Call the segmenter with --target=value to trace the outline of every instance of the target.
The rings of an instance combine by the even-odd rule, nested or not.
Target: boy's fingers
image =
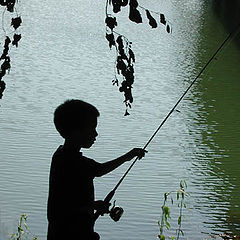
[[[138,158],[140,159],[144,157],[146,155],[144,154],[148,152],[148,151],[144,149],[141,149],[141,147],[138,151]]]

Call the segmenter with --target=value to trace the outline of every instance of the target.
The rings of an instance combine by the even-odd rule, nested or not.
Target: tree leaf
[[[134,22],[137,23],[142,23],[142,18],[140,13],[136,8],[132,7],[130,7],[129,15],[129,19]]]
[[[121,0],[121,3],[120,3],[122,7],[123,7],[127,6],[128,2],[128,0]]]
[[[131,64],[131,62],[135,62],[135,56],[132,50],[130,48],[128,49],[129,51],[129,64]]]
[[[106,25],[112,30],[117,26],[117,24],[116,17],[107,16],[105,20]]]
[[[5,42],[4,47],[8,46],[11,42],[10,38],[7,36],[5,40]]]
[[[106,38],[109,42],[109,46],[111,50],[112,46],[116,45],[115,44],[115,41],[113,33],[109,34],[106,34]]]
[[[128,111],[127,112],[127,108],[124,115],[125,116],[126,116],[130,115]]]
[[[6,57],[4,61],[1,66],[1,68],[2,72],[6,72],[6,70],[10,70],[11,67],[10,62],[10,57]]]
[[[6,6],[7,4],[7,2],[3,0],[0,0],[0,5],[2,6]]]
[[[146,9],[146,13],[147,17],[149,20],[149,25],[153,28],[157,28],[157,22],[156,21],[152,16],[149,11],[149,10]]]
[[[117,13],[121,11],[121,1],[119,0],[112,0],[113,10],[114,13]]]
[[[177,201],[179,199],[179,195],[180,195],[179,191],[177,191]]]
[[[127,67],[126,69],[122,71],[122,74],[125,78],[128,86],[131,86],[132,85],[134,81],[134,77],[133,72],[131,67]]]
[[[116,41],[118,44],[118,51],[122,59],[128,60],[128,58],[125,53],[124,48],[123,40],[122,36],[119,36]]]
[[[124,47],[123,43],[122,36],[118,36],[117,40],[115,41],[118,43],[118,47],[119,51],[122,51]]]
[[[12,25],[15,30],[21,25],[22,21],[21,17],[15,17],[17,18],[12,18],[11,25],[11,27]]]
[[[120,57],[122,56],[118,56],[117,61],[116,67],[118,71],[118,73],[122,73],[126,71],[127,67],[122,58]]]
[[[168,192],[164,193],[164,200],[167,201],[167,199],[168,193],[166,193]]]
[[[170,224],[167,220],[166,222],[166,228],[169,229],[170,229]]]
[[[7,7],[7,11],[12,12],[14,12],[14,8],[16,0],[10,0],[6,1],[7,5],[6,3]]]
[[[137,0],[130,0],[129,5],[130,7],[137,8],[138,7],[138,3]]]
[[[14,46],[18,47],[18,42],[19,42],[21,38],[21,34],[14,34],[13,38],[12,45],[16,45]]]
[[[164,14],[160,14],[160,22],[165,25],[166,25],[166,20]]]
[[[2,99],[3,93],[6,87],[6,86],[5,82],[0,80],[0,99]]]
[[[167,25],[166,30],[169,34],[171,31],[170,27],[171,26]]]
[[[181,223],[181,216],[179,216],[178,221],[178,225],[182,224]]]
[[[159,240],[165,240],[165,236],[163,235],[162,234],[159,238],[161,239]]]
[[[125,101],[129,101],[131,104],[133,101],[132,92],[131,91],[131,87],[127,87],[124,93],[125,99]]]

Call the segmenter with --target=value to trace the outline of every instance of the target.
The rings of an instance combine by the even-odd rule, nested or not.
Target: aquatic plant
[[[170,239],[173,240],[178,240],[180,237],[180,235],[184,236],[184,233],[182,229],[182,225],[183,209],[186,208],[185,197],[190,195],[184,190],[188,187],[185,180],[181,180],[180,183],[180,187],[178,190],[164,193],[164,201],[162,207],[162,213],[160,221],[158,223],[160,232],[158,236],[159,240],[165,240],[166,238],[165,234],[164,233],[164,229],[170,230],[171,225],[169,221],[171,217],[170,216],[170,209],[167,205],[167,202],[170,197],[171,202],[172,206],[174,204],[174,200],[172,196],[174,194],[176,195],[176,199],[177,205],[179,208],[179,215],[177,219],[177,224],[178,228],[176,230],[176,236],[171,236]]]
[[[31,240],[38,240],[38,238],[32,234],[28,227],[27,223],[27,219],[28,217],[26,213],[22,214],[18,222],[17,228],[17,232],[12,234],[10,240]],[[29,236],[30,235],[33,237],[29,238]]]
[[[9,53],[12,46],[14,46],[18,47],[18,44],[21,38],[21,34],[18,33],[18,30],[22,22],[22,20],[17,11],[16,7],[16,3],[18,3],[18,0],[0,0],[0,5],[3,9],[2,16],[2,31],[3,29],[5,39],[2,54],[0,58],[1,65],[0,74],[0,100],[2,97],[4,91],[6,87],[6,83],[1,79],[5,76],[5,74],[10,72],[11,65],[10,63],[11,61]],[[9,25],[10,31],[8,32],[5,28],[4,22],[5,14],[7,11],[11,16],[14,15],[11,20],[11,24],[10,22]]]
[[[166,19],[164,13],[157,12],[147,9],[143,6],[139,5],[137,0],[106,0],[106,17],[105,21],[106,25],[106,38],[109,44],[110,49],[115,48],[116,52],[116,58],[114,68],[114,79],[112,80],[112,84],[117,86],[121,85],[118,90],[124,94],[124,102],[126,107],[125,116],[129,115],[128,109],[130,108],[133,101],[132,88],[134,81],[134,71],[135,55],[132,49],[132,42],[125,36],[119,33],[114,30],[118,25],[117,18],[114,16],[123,8],[127,6],[129,7],[129,20],[138,24],[143,22],[142,15],[146,15],[149,25],[153,28],[158,28],[158,22],[166,27],[166,30],[169,34],[171,31],[171,24]],[[112,8],[112,13],[109,12],[109,6],[113,7]],[[123,81],[118,81],[120,77]]]

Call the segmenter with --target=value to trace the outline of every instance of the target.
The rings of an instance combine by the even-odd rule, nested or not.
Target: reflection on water
[[[88,1],[70,1],[59,4],[51,1],[29,1],[21,4],[24,23],[22,42],[14,57],[14,68],[6,81],[8,85],[1,103],[0,156],[0,232],[12,231],[18,217],[24,212],[29,213],[29,227],[41,240],[46,238],[46,205],[48,190],[48,177],[51,154],[62,141],[57,135],[52,123],[52,114],[56,106],[67,98],[81,98],[96,105],[101,113],[98,130],[99,136],[94,148],[83,153],[101,162],[120,155],[133,147],[144,145],[161,121],[227,34],[210,7],[205,1],[148,1],[146,7],[161,10],[173,22],[173,35],[167,35],[164,29],[151,30],[147,25],[136,26],[125,20],[126,11],[121,16],[119,30],[133,41],[133,47],[136,54],[136,80],[133,93],[135,97],[132,113],[127,119],[122,116],[124,112],[121,96],[111,85],[113,70],[114,53],[109,51],[107,42],[104,38],[104,2]],[[160,216],[164,192],[176,189],[180,179],[186,179],[191,196],[188,200],[183,223],[184,232],[189,239],[203,239],[209,237],[205,233],[239,232],[240,228],[239,191],[239,113],[238,109],[240,84],[238,66],[240,53],[234,42],[230,43],[200,79],[179,107],[180,112],[175,112],[148,148],[149,152],[145,160],[135,165],[115,196],[117,203],[125,209],[124,215],[118,223],[114,223],[107,217],[100,218],[96,226],[103,239],[126,239],[130,240],[143,239],[155,239],[159,231],[157,224]],[[97,198],[103,198],[125,171],[128,166],[124,166],[113,173],[95,181]],[[173,217],[178,213],[173,209]]]
[[[200,106],[197,119],[195,125],[205,125],[206,127],[201,129],[201,141],[196,143],[201,153],[195,158],[193,168],[192,168],[194,183],[200,191],[196,203],[196,208],[200,210],[202,214],[206,216],[205,224],[211,226],[212,232],[234,232],[236,235],[240,230],[240,209],[239,207],[240,197],[238,189],[240,188],[239,181],[240,169],[240,165],[238,160],[240,156],[239,147],[239,123],[240,119],[239,106],[239,92],[240,88],[239,84],[240,74],[238,64],[239,66],[240,53],[238,47],[233,40],[217,58],[212,66],[198,83],[194,92],[193,99]],[[209,47],[206,52],[206,55],[210,55],[223,40],[223,31],[212,27],[218,24],[212,19],[210,25],[203,29],[202,36],[207,36],[202,41],[200,46],[203,48]],[[240,33],[237,33],[234,40],[240,38]]]

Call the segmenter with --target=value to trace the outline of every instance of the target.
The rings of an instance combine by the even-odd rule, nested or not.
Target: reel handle
[[[110,202],[113,197],[115,193],[115,190],[112,190],[112,192],[111,190],[105,198],[104,201],[106,203],[110,203]],[[94,223],[102,213],[101,211],[96,211],[94,215]]]

